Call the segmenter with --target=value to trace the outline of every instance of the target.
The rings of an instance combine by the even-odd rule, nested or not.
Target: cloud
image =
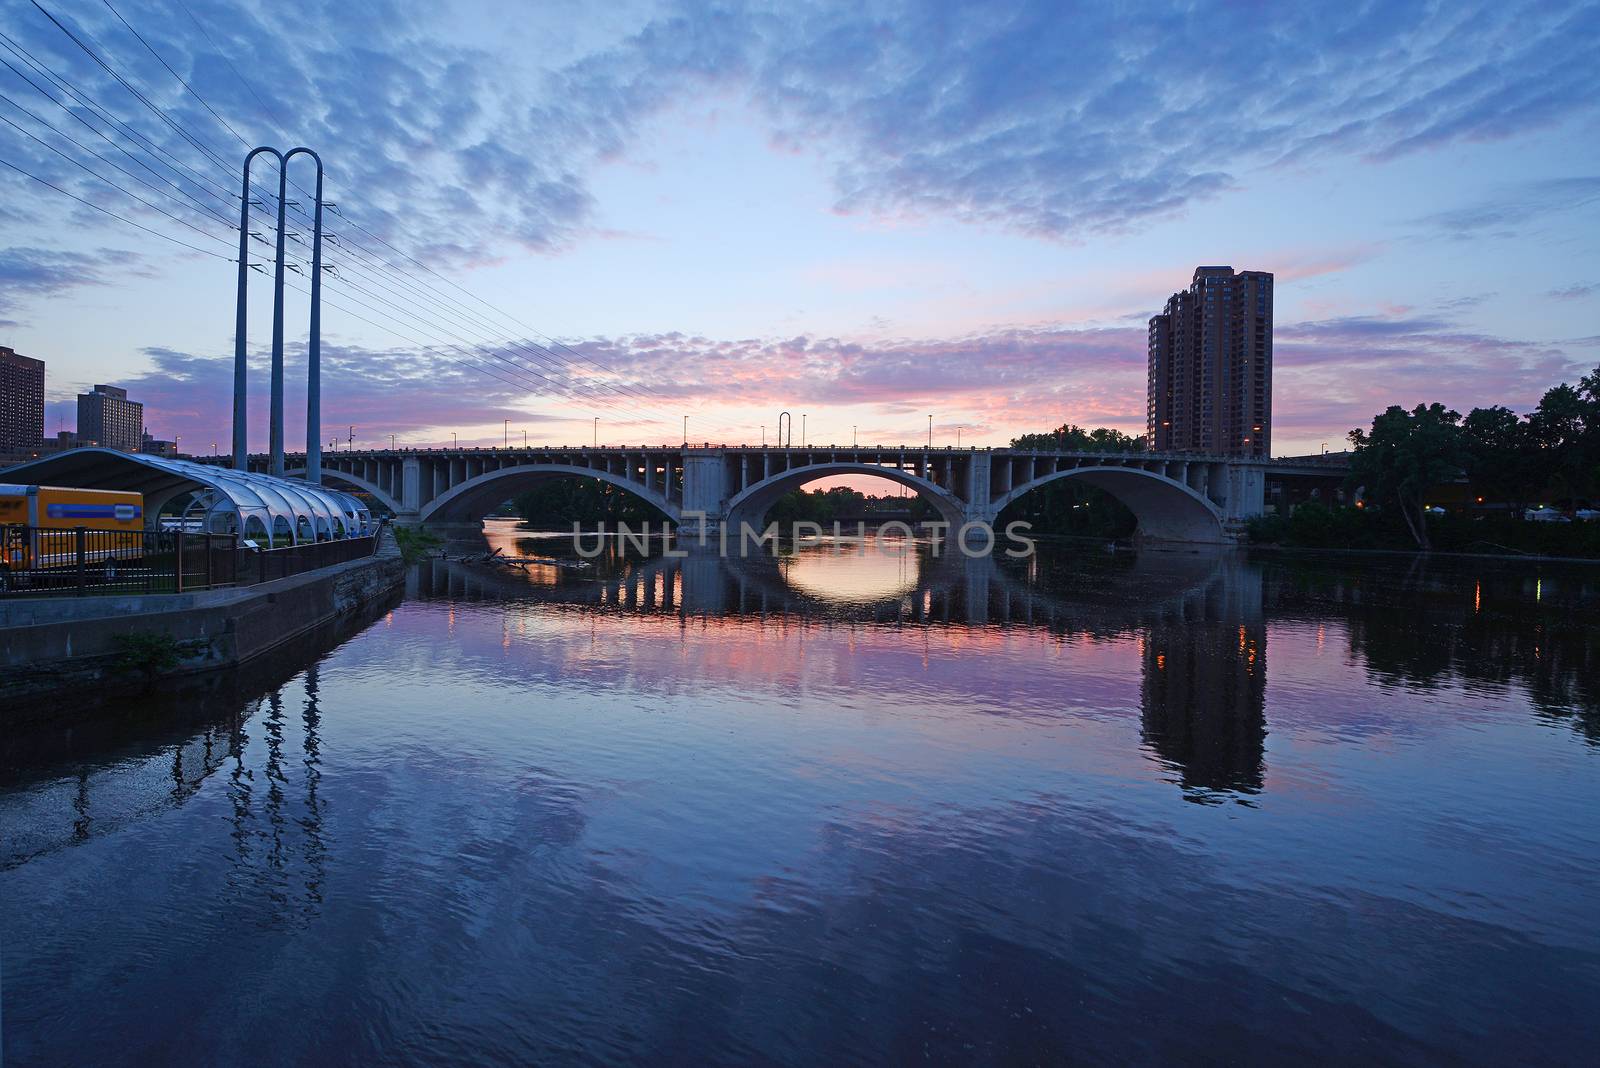
[[[1539,216],[1573,210],[1600,201],[1600,176],[1579,176],[1530,181],[1502,187],[1495,194],[1467,205],[1415,219],[1413,225],[1459,239],[1475,239],[1491,234],[1512,234],[1514,228]]]
[[[829,412],[881,440],[918,441],[931,411],[943,435],[965,425],[970,440],[992,444],[1066,422],[1143,432],[1146,330],[1140,323],[1123,326],[1044,326],[997,329],[958,338],[899,338],[864,340],[806,335],[777,338],[719,339],[674,332],[573,341],[572,348],[592,363],[560,372],[534,360],[521,342],[481,351],[324,345],[324,434],[343,438],[354,423],[357,442],[449,440],[450,429],[497,428],[505,418],[539,436],[571,440],[585,433],[589,416],[599,413],[612,439],[653,443],[686,412],[711,440],[756,440],[750,411]],[[1527,411],[1548,387],[1586,372],[1588,364],[1568,351],[1584,342],[1526,343],[1465,329],[1447,314],[1339,318],[1280,324],[1275,331],[1274,411],[1275,441],[1339,440],[1389,405],[1438,400],[1462,411],[1496,403]],[[149,348],[151,371],[117,382],[146,404],[146,423],[155,433],[204,443],[229,439],[232,358]],[[288,441],[303,442],[303,345],[287,351]],[[265,443],[266,358],[257,352],[252,363],[252,442]],[[529,414],[550,407],[583,413],[569,417]]]
[[[1552,299],[1563,300],[1578,300],[1600,291],[1600,283],[1578,283],[1549,291],[1545,295]]]
[[[81,287],[104,285],[103,264],[116,261],[115,257],[131,257],[130,253],[103,250],[100,254],[94,255],[21,246],[0,249],[0,313],[13,313],[22,303],[19,297],[56,296]],[[18,324],[7,320],[0,320],[0,325],[14,326]]]
[[[376,249],[377,237],[431,263],[474,264],[510,248],[560,250],[596,228],[588,175],[599,162],[626,156],[650,118],[711,94],[747,103],[769,122],[774,143],[818,153],[832,165],[838,211],[882,215],[940,215],[1062,240],[1137,228],[1245,183],[1254,168],[1340,156],[1386,159],[1447,144],[1507,137],[1594,112],[1600,78],[1586,44],[1600,32],[1600,10],[1590,3],[1479,3],[1442,12],[1430,5],[1062,5],[1050,0],[959,6],[904,2],[786,4],[668,2],[619,31],[597,30],[564,50],[531,54],[496,39],[466,45],[449,12],[391,1],[253,9],[225,0],[193,0],[206,32],[154,0],[128,0],[119,8],[206,101],[202,105],[107,12],[90,5],[62,18],[151,101],[158,117],[33,11],[16,23],[24,45],[179,163],[149,176],[166,207],[224,239],[243,145],[263,140],[315,144],[330,162],[330,195],[341,201],[344,235]],[[62,160],[35,148],[28,167],[86,197],[143,211]],[[1461,230],[1503,224],[1541,206],[1524,199],[1523,207],[1479,206],[1439,215],[1434,224]],[[6,83],[99,151],[114,151],[6,74]],[[33,202],[50,195],[9,174],[0,183]],[[575,36],[558,12],[529,12],[564,38]]]

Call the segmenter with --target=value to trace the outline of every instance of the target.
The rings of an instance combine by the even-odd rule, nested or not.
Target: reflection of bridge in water
[[[598,576],[550,568],[537,583],[520,574],[478,565],[429,561],[413,573],[409,596],[498,601],[511,597],[543,603],[575,604],[667,621],[714,617],[755,626],[788,619],[834,626],[948,626],[1040,630],[1059,637],[1135,641],[1140,659],[1140,739],[1193,800],[1254,794],[1262,788],[1264,772],[1266,648],[1262,574],[1233,553],[1108,553],[1090,560],[1075,556],[1067,574],[1040,574],[1040,559],[1006,562],[947,553],[934,557],[923,547],[904,558],[910,565],[905,588],[885,596],[824,596],[789,580],[807,556],[724,558],[712,553],[619,559]],[[817,560],[832,555],[818,547]]]

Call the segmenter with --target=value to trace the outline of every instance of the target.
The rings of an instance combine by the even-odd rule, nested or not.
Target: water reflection
[[[20,1061],[247,1060],[449,1063],[676,1060],[715,1063],[956,1061],[1301,1060],[1360,1045],[1396,1061],[1582,1059],[1588,1006],[1600,992],[1600,937],[1592,923],[1600,864],[1594,640],[1599,591],[1583,569],[1270,559],[1055,546],[1028,562],[879,554],[825,544],[786,558],[734,560],[618,548],[591,567],[428,562],[411,573],[407,603],[372,625],[287,654],[268,674],[203,693],[180,724],[165,715],[0,744],[0,885],[6,899],[8,1052]],[[556,553],[551,541],[500,528],[489,533],[526,557]]]

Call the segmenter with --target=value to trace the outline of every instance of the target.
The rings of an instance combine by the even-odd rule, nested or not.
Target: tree
[[[1144,439],[1126,434],[1111,428],[1100,427],[1090,431],[1072,424],[1064,424],[1052,432],[1026,434],[1012,440],[1011,448],[1046,451],[1144,452]]]
[[[1462,423],[1463,464],[1475,494],[1486,500],[1512,504],[1519,508],[1540,488],[1546,475],[1532,431],[1528,423],[1511,410],[1502,406],[1473,409]]]
[[[1528,420],[1532,435],[1543,455],[1543,465],[1560,498],[1570,502],[1591,492],[1596,483],[1596,467],[1600,462],[1600,399],[1595,396],[1600,390],[1600,369],[1582,380],[1578,389],[1564,383],[1548,390]]]
[[[1352,430],[1348,437],[1354,447],[1347,485],[1363,488],[1370,499],[1395,506],[1420,549],[1430,549],[1424,509],[1424,494],[1435,485],[1458,478],[1463,468],[1464,452],[1459,414],[1436,403],[1418,406],[1410,412],[1396,405],[1375,417],[1370,431]]]

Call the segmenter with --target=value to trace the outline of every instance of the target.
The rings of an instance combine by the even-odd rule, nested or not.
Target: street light
[[[390,434],[391,440],[391,451],[394,451],[395,447],[395,441],[396,435],[393,433]]]
[[[807,439],[806,436],[806,413],[802,413],[802,447],[805,447]]]
[[[963,427],[958,424],[957,431],[957,448],[960,448],[961,444],[961,435]]]
[[[928,446],[930,449],[932,444],[933,424],[933,418],[932,414],[929,414],[928,419]]]
[[[686,448],[687,445],[687,433],[688,415],[683,415],[683,443]]]
[[[509,419],[503,419],[503,448],[508,448],[509,444]]]
[[[852,446],[857,447],[857,426],[853,425],[852,428]]]
[[[524,428],[522,429],[523,441],[523,447],[525,450],[528,446],[527,430]]]
[[[453,449],[458,447],[458,436],[456,432],[452,431],[452,447]]]
[[[593,444],[596,449],[598,446],[598,415],[593,420]]]

